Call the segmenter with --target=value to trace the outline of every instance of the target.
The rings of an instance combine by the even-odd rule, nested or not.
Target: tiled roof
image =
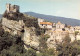
[[[50,22],[40,22],[40,24],[52,25],[52,23]]]

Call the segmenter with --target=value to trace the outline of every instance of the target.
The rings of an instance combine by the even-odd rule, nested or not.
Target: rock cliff
[[[20,32],[25,29],[24,28],[25,23],[24,25],[23,20],[16,21],[7,19],[8,18],[2,18],[2,22],[3,28],[4,30],[9,32],[15,35],[16,33],[17,35],[19,31]]]
[[[35,28],[33,27],[29,28],[25,27],[25,32],[24,33],[23,40],[26,46],[27,45],[28,45],[32,47],[38,48],[39,46],[39,35],[38,37],[35,33]]]
[[[17,20],[19,21],[15,20],[11,20],[5,17],[3,17],[2,20],[2,26],[4,30],[8,32],[12,35],[18,35],[22,37],[22,41],[23,39],[25,46],[24,44],[25,48],[29,48],[25,45],[29,45],[31,47],[38,48],[39,44],[39,36],[37,36],[35,30],[36,28],[32,26],[33,27],[28,27],[24,24],[26,24],[24,21],[24,20]],[[25,20],[25,21],[26,21],[27,20]]]

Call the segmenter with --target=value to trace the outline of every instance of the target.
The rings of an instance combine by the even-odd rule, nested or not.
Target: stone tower
[[[12,5],[8,3],[7,5],[6,3],[6,9],[7,13],[19,12],[19,6],[17,5]]]

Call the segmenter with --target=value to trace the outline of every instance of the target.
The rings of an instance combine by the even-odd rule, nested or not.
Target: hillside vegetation
[[[6,14],[6,13],[2,16],[10,20],[18,21],[19,20],[23,20],[25,24],[25,27],[29,28],[34,27],[35,27],[36,36],[37,35],[41,36],[39,38],[40,45],[39,43],[39,48],[37,50],[33,47],[27,46],[30,48],[26,49],[24,47],[24,41],[22,39],[22,35],[12,35],[8,32],[5,31],[5,29],[3,29],[1,22],[0,25],[0,30],[1,28],[0,33],[0,56],[76,56],[80,54],[80,41],[76,41],[72,43],[70,41],[69,36],[66,36],[63,43],[59,44],[61,45],[57,44],[56,50],[55,48],[48,48],[47,45],[46,40],[47,42],[47,39],[51,36],[47,35],[44,35],[46,29],[41,29],[39,28],[37,18],[30,16],[20,13],[13,13],[11,17],[10,15],[12,14]],[[23,32],[24,34],[24,31]]]

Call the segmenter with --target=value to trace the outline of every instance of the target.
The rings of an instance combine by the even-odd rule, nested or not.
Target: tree
[[[80,53],[79,49],[80,51],[80,49],[77,44],[77,42],[75,42],[71,43],[69,39],[69,36],[66,36],[63,43],[57,45],[58,56],[75,56],[79,54]]]
[[[77,35],[79,32],[80,31],[75,31],[75,35]]]

